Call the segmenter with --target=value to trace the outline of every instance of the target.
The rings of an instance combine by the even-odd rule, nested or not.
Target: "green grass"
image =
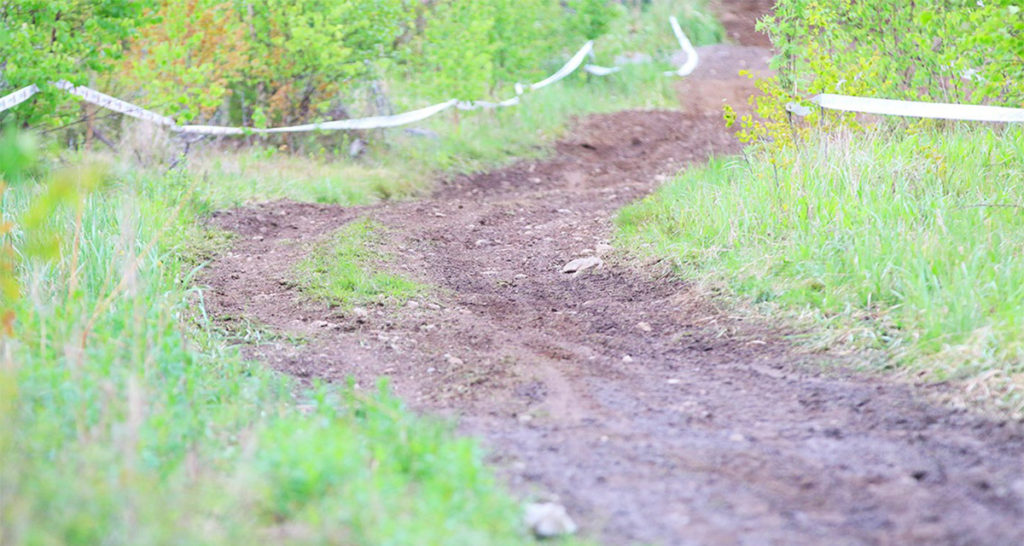
[[[297,283],[302,291],[316,298],[345,308],[368,303],[386,301],[400,304],[425,291],[424,287],[413,281],[398,275],[382,271],[380,266],[389,260],[389,256],[378,250],[380,230],[384,227],[369,220],[361,220],[350,223],[338,230],[327,240],[315,245],[307,257],[296,265]]]
[[[814,315],[830,327],[833,341],[854,341],[858,346],[884,349],[883,366],[894,366],[926,378],[960,380],[988,391],[1018,412],[1024,410],[1024,153],[1024,132],[1019,128],[957,127],[941,131],[876,129],[868,134],[822,136],[775,157],[754,150],[745,158],[720,159],[681,174],[650,197],[622,211],[618,220],[621,241],[674,260],[685,276],[728,285],[735,294],[767,311]]]
[[[205,316],[201,291],[193,288],[196,221],[188,178],[139,175],[119,179],[82,197],[81,224],[75,222],[75,204],[47,211],[40,231],[58,236],[60,254],[16,262],[15,272],[23,289],[20,297],[4,296],[3,307],[15,313],[14,335],[0,340],[0,542],[7,544],[229,544],[279,542],[375,544],[447,544],[520,543],[527,540],[517,504],[501,490],[482,462],[483,452],[473,441],[455,437],[448,425],[411,415],[389,394],[336,385],[303,390],[290,379],[243,360]],[[24,183],[3,194],[2,219],[24,225],[26,210],[48,198],[46,184]],[[32,236],[17,228],[5,239],[24,256]],[[224,242],[215,233],[199,254]]]

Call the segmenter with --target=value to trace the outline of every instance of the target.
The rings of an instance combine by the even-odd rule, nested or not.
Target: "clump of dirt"
[[[723,106],[728,105],[741,114],[752,112],[747,98],[761,93],[754,83],[759,79],[770,77],[774,73],[768,68],[772,53],[768,48],[753,46],[734,46],[717,44],[697,48],[700,64],[691,76],[680,80],[675,86],[676,93],[682,109],[689,112],[723,112]],[[741,71],[745,72],[749,76],[740,76]]]
[[[462,431],[482,438],[509,484],[526,495],[557,496],[585,533],[610,543],[717,544],[1024,544],[1024,427],[1017,423],[994,421],[922,402],[911,386],[805,364],[829,356],[804,354],[787,341],[789,332],[720,310],[713,300],[656,264],[637,264],[610,249],[611,219],[618,208],[655,188],[661,178],[707,156],[739,151],[716,112],[692,111],[631,111],[582,119],[550,160],[524,162],[493,172],[457,178],[428,200],[353,208],[278,202],[221,213],[213,221],[241,235],[233,249],[206,269],[207,305],[216,317],[247,317],[308,341],[300,346],[282,343],[245,347],[247,353],[288,374],[338,381],[350,377],[369,388],[383,375],[414,409],[455,417]],[[288,283],[289,273],[309,244],[359,216],[388,225],[388,252],[396,258],[391,267],[437,290],[398,309],[384,304],[349,313],[307,300]],[[575,274],[561,272],[567,261],[587,256],[600,258],[600,265]]]

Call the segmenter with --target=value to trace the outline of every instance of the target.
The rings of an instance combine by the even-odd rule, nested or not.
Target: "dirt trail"
[[[921,401],[910,387],[842,372],[824,372],[789,345],[779,329],[728,315],[704,295],[655,266],[640,267],[609,251],[610,219],[618,208],[650,191],[662,176],[709,155],[737,152],[717,113],[692,109],[688,112],[624,112],[584,119],[549,160],[523,163],[489,173],[457,179],[426,200],[356,209],[282,202],[218,213],[215,223],[240,233],[239,243],[205,272],[209,308],[225,322],[244,316],[310,340],[304,345],[270,344],[246,348],[249,354],[288,374],[337,380],[353,375],[364,387],[387,375],[397,393],[419,410],[455,416],[464,432],[481,437],[496,455],[492,459],[516,490],[559,497],[587,534],[610,544],[1024,544],[1024,426],[988,420]],[[358,217],[370,217],[389,227],[387,249],[399,258],[397,268],[437,289],[433,295],[401,309],[377,306],[362,318],[304,300],[286,281],[309,243]],[[605,264],[576,276],[560,272],[569,259],[600,254]],[[750,61],[750,47],[735,49],[736,63]],[[728,49],[718,49],[719,63],[730,63]],[[724,1],[731,13],[751,14]]]

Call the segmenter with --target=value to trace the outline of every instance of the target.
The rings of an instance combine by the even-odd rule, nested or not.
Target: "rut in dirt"
[[[491,449],[493,462],[514,490],[528,496],[558,496],[587,535],[609,544],[1024,544],[1024,426],[987,419],[924,402],[913,387],[820,367],[822,357],[798,352],[778,327],[728,315],[712,299],[657,266],[637,264],[610,248],[611,219],[620,207],[650,192],[662,177],[713,155],[740,151],[716,112],[693,106],[689,111],[632,111],[587,118],[545,159],[451,181],[428,200],[358,208],[279,202],[218,213],[213,222],[240,234],[237,245],[205,271],[208,308],[224,322],[244,317],[310,340],[304,345],[269,344],[244,348],[248,355],[293,376],[339,381],[351,376],[368,388],[381,376],[389,377],[394,390],[417,410],[455,417],[464,433],[476,435]],[[387,250],[397,257],[396,269],[435,288],[431,295],[401,309],[379,305],[360,317],[310,302],[290,284],[291,270],[312,243],[356,218],[370,218],[387,226]],[[693,80],[706,93],[730,94],[748,83],[706,71]],[[749,64],[768,54],[749,47],[714,46],[720,63]],[[564,263],[587,255],[601,258],[603,265],[576,275],[562,273]]]

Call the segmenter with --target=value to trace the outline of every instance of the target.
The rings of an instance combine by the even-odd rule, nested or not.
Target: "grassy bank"
[[[506,496],[483,467],[481,450],[472,441],[455,438],[446,425],[409,415],[387,392],[361,394],[339,385],[302,392],[292,381],[242,359],[236,349],[224,345],[204,313],[201,291],[190,287],[198,252],[208,252],[224,240],[199,245],[191,178],[120,175],[112,180],[93,170],[74,169],[59,176],[70,183],[58,201],[49,190],[61,182],[23,182],[2,195],[3,221],[15,223],[7,238],[24,261],[16,263],[21,296],[5,293],[4,307],[13,313],[13,335],[3,338],[3,365],[0,372],[0,541],[5,544],[186,543],[228,544],[278,542],[380,544],[518,543],[526,539],[516,503]],[[39,234],[55,238],[59,253],[32,251]],[[103,181],[90,191],[82,179]]]
[[[672,259],[685,276],[723,285],[766,313],[811,317],[829,329],[831,342],[885,349],[877,364],[936,380],[950,379],[964,382],[980,398],[996,397],[1017,412],[1024,410],[1024,196],[1024,132],[1019,128],[961,127],[941,131],[876,129],[868,134],[822,136],[774,157],[754,150],[745,158],[720,159],[681,174],[650,197],[622,211],[617,221],[623,242]]]

